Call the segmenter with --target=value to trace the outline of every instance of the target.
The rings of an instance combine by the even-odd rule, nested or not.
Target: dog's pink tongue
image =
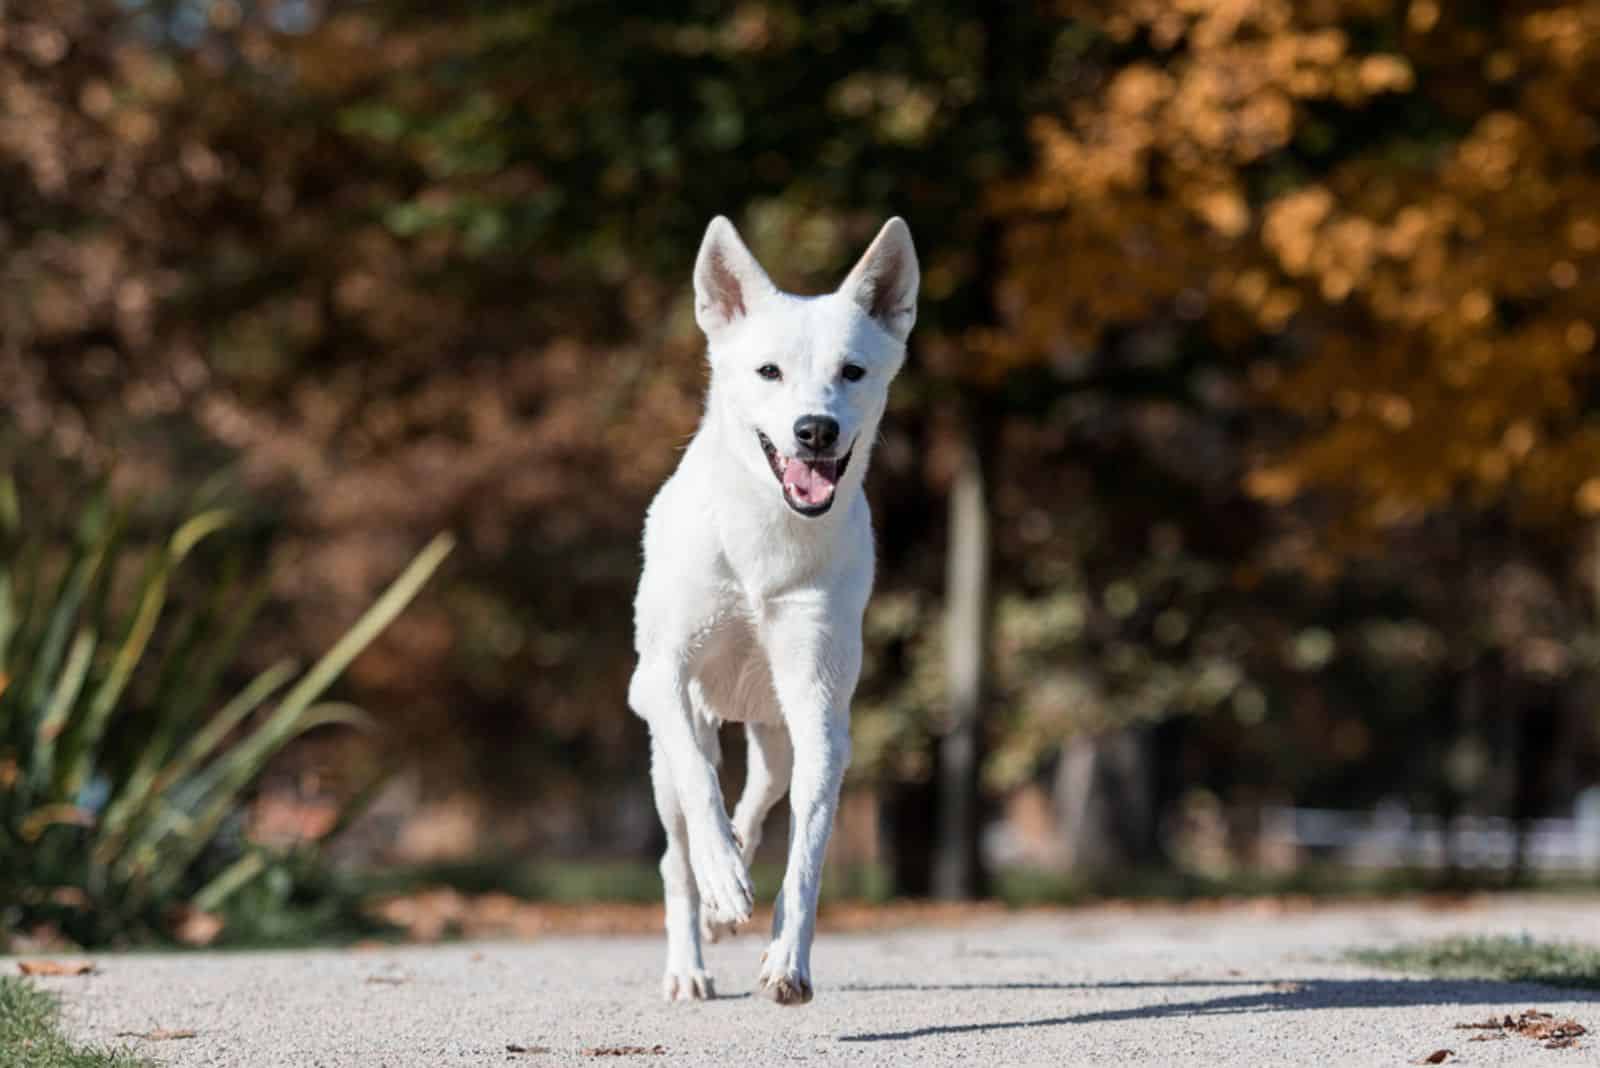
[[[783,482],[791,497],[804,504],[811,505],[821,504],[834,494],[835,484],[831,476],[833,464],[828,465],[830,470],[827,474],[800,459],[789,459],[784,469]]]

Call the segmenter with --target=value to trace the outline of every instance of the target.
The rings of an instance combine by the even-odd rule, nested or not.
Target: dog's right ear
[[[718,216],[708,224],[697,258],[694,271],[695,311],[696,319],[702,330],[709,336],[747,315],[754,304],[774,292],[775,288],[759,264],[744,244],[734,226],[726,217]]]

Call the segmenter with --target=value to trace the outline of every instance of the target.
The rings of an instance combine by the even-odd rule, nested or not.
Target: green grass
[[[1538,983],[1569,988],[1600,989],[1600,948],[1575,943],[1538,941],[1528,937],[1459,937],[1400,945],[1385,949],[1356,949],[1346,955],[1352,961],[1396,970],[1452,978],[1476,978]]]
[[[0,977],[0,1068],[150,1068],[150,1062],[125,1051],[115,1051],[73,1046],[61,1034],[57,1025],[57,1006],[49,994],[16,977]]]

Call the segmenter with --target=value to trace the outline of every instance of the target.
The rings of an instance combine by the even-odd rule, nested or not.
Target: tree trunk
[[[1166,858],[1160,831],[1166,793],[1162,763],[1165,753],[1159,726],[1128,727],[1094,737],[1077,738],[1063,744],[1054,790],[1063,843],[1070,867],[1078,874],[1091,877],[1161,866]]]
[[[934,848],[933,895],[945,899],[971,899],[985,890],[980,851],[979,776],[982,746],[982,720],[986,696],[991,615],[991,546],[989,490],[985,461],[988,443],[984,425],[987,413],[968,408],[958,462],[950,490],[946,591],[946,669],[950,718],[937,755],[938,821]]]

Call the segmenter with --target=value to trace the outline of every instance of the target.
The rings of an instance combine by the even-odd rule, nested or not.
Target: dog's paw
[[[812,1001],[813,991],[810,977],[794,958],[793,953],[774,942],[763,956],[763,966],[758,979],[759,992],[779,1005],[788,1006],[804,1005]]]
[[[711,977],[702,969],[688,969],[677,971],[669,970],[664,974],[662,983],[663,997],[667,1002],[708,1000],[716,997]]]
[[[712,831],[698,835],[690,834],[691,865],[700,894],[703,920],[707,931],[717,926],[731,927],[749,920],[753,909],[753,894],[747,869],[734,836],[726,831]]]

